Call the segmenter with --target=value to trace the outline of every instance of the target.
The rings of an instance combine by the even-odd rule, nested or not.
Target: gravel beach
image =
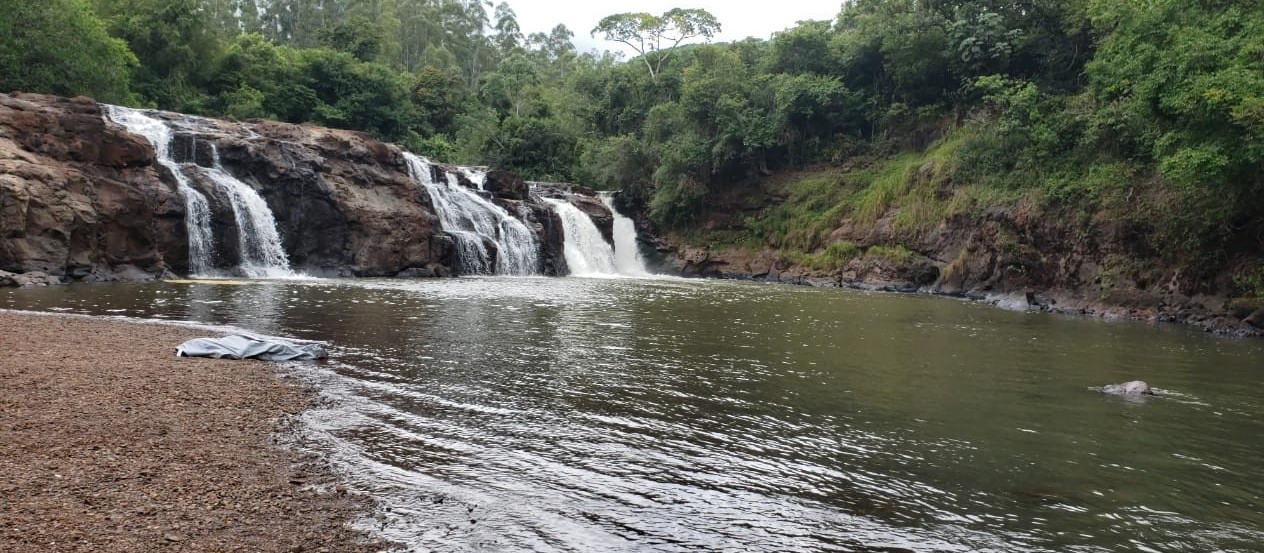
[[[151,551],[366,552],[387,549],[348,526],[366,506],[363,500],[347,496],[316,458],[277,447],[277,434],[291,415],[304,410],[311,400],[300,385],[282,377],[272,366],[261,362],[175,358],[174,347],[185,339],[215,334],[187,328],[78,317],[46,316],[0,312],[0,552],[146,552]]]

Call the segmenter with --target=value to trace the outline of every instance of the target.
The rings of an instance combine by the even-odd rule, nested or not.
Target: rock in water
[[[1155,395],[1146,382],[1137,380],[1139,381],[1131,381],[1119,384],[1115,384],[1107,385],[1102,388],[1102,392],[1113,395],[1130,396]]]

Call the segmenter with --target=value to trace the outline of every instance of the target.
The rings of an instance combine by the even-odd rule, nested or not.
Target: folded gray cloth
[[[230,335],[222,338],[200,338],[187,341],[177,346],[177,356],[186,357],[201,357],[239,359],[257,359],[267,361],[284,361],[324,359],[326,355],[322,348],[315,344],[298,344],[277,340],[265,340],[243,335]]]

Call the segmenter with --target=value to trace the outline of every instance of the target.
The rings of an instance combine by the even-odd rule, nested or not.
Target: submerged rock
[[[1131,381],[1119,384],[1113,384],[1104,386],[1100,389],[1104,393],[1123,396],[1133,396],[1154,395],[1154,393],[1146,382],[1137,380],[1139,381]]]

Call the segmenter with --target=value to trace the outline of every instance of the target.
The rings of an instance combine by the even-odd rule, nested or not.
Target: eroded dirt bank
[[[0,499],[0,552],[138,552],[153,551],[366,552],[386,549],[348,526],[364,506],[361,500],[347,496],[316,459],[277,447],[276,431],[310,402],[302,388],[263,363],[175,358],[173,346],[186,339],[208,333],[192,329],[95,319],[0,312]]]

